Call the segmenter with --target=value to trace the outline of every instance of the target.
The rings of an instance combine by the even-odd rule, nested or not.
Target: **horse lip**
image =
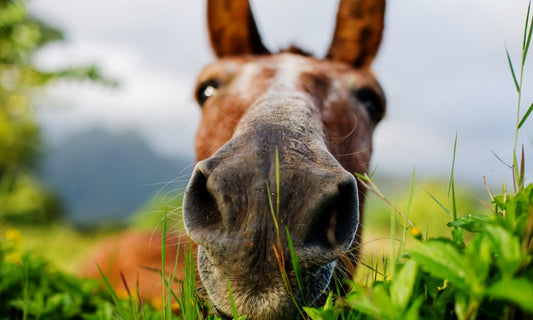
[[[244,303],[237,306],[240,313],[247,314],[259,308],[271,312],[270,316],[264,319],[292,319],[297,313],[297,309],[294,304],[294,298],[299,304],[313,305],[323,293],[324,288],[326,288],[331,279],[336,262],[332,262],[315,270],[312,275],[302,276],[302,282],[303,286],[301,291],[298,289],[294,275],[290,275],[290,284],[294,293],[294,297],[285,289],[285,285],[281,277],[276,276],[269,281],[266,281],[259,291],[247,289],[243,291],[242,285],[236,285],[232,282],[231,287],[233,298]],[[221,317],[231,319],[231,310],[227,309],[226,301],[221,301],[221,299],[229,299],[229,297],[224,298],[224,293],[221,293],[220,288],[227,288],[227,280],[230,277],[224,277],[224,271],[220,272],[213,272],[214,263],[210,256],[209,251],[200,246],[198,252],[198,264],[200,275],[202,282],[206,281],[212,285],[214,281],[219,289],[212,292],[209,286],[205,288],[214,308]],[[267,301],[266,297],[276,295],[279,299],[275,305],[258,304]],[[234,281],[250,281],[246,278],[240,277],[233,280]],[[259,313],[251,317],[264,316],[264,313]],[[283,291],[283,295],[279,294]]]

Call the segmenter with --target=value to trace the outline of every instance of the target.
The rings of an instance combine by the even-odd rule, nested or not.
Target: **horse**
[[[385,114],[386,104],[384,93],[371,68],[381,43],[384,26],[385,0],[340,0],[333,38],[325,58],[317,58],[295,47],[273,54],[263,45],[248,0],[207,0],[207,19],[210,42],[217,59],[200,73],[195,89],[195,96],[201,112],[201,119],[195,141],[196,163],[183,198],[183,218],[186,234],[170,245],[176,248],[178,242],[185,243],[190,239],[194,244],[198,282],[215,311],[224,316],[232,315],[232,300],[238,313],[252,319],[291,319],[299,314],[294,302],[310,305],[319,301],[335,286],[332,276],[339,269],[348,279],[355,273],[362,235],[359,225],[362,219],[366,189],[354,178],[354,173],[363,174],[368,170],[371,156],[373,131]],[[149,235],[130,234],[115,241],[115,272],[136,266],[153,264],[161,269],[161,254],[158,246],[148,249]],[[147,282],[162,283],[156,272]],[[139,276],[138,270],[127,273],[124,278]],[[135,261],[121,256],[132,256],[131,251],[138,252]],[[109,260],[110,251],[95,260]],[[298,262],[299,273],[291,262],[295,255]],[[171,256],[169,267],[173,265],[174,250],[167,250]],[[178,278],[182,275],[183,263],[179,263]]]

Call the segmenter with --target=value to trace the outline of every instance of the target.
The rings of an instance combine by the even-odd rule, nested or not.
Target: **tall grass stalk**
[[[201,318],[200,302],[197,295],[196,281],[192,243],[190,239],[187,251],[184,256],[184,278],[179,288],[179,297],[175,297],[180,307],[182,318],[185,320],[195,320]]]
[[[129,298],[130,306],[131,310],[136,310],[137,308],[134,295],[131,292],[128,285],[125,277],[122,271],[120,273],[121,278]],[[132,318],[133,320],[137,320],[138,319],[138,315],[137,312],[132,312]],[[141,300],[139,300],[139,304],[141,304]]]
[[[172,272],[169,277],[167,282],[166,275],[166,242],[168,234],[167,226],[168,214],[168,207],[165,210],[163,225],[162,246],[162,270],[161,275],[163,280],[163,284],[162,291],[165,300],[163,300],[164,310],[164,316],[171,318],[173,314],[172,310],[173,300],[179,305],[180,299],[177,297],[172,288],[172,284],[175,282],[179,259],[180,247],[181,243],[182,242],[178,241],[176,249],[176,256],[174,260],[174,264]],[[185,277],[187,272],[192,272],[185,267]],[[185,264],[187,264],[187,257],[184,257],[185,261]],[[193,300],[184,300],[187,301],[195,301]],[[166,291],[165,288],[165,283],[166,285]],[[185,311],[188,312],[189,310]]]
[[[533,110],[533,102],[530,106],[522,118],[520,118],[520,112],[522,100],[524,68],[531,41],[531,37],[533,32],[533,19],[530,14],[531,12],[531,2],[530,0],[527,10],[526,19],[524,28],[520,64],[520,72],[519,77],[517,80],[516,73],[508,50],[506,46],[506,54],[509,66],[517,93],[517,102],[516,121],[513,154],[513,178],[515,193],[524,186],[524,158],[523,147],[522,149],[521,162],[519,166],[517,154],[518,138],[519,130],[525,122]]]
[[[111,285],[108,280],[98,263],[96,263],[96,265],[100,274],[109,293],[115,305],[116,310],[123,319],[131,319],[133,318],[133,314],[129,312],[125,309],[112,286]]]
[[[395,259],[396,255],[396,240],[397,242],[396,233],[396,216],[393,209],[391,207],[390,212],[390,230],[391,248],[390,259],[388,259],[388,261],[391,265],[391,277],[395,277],[396,266],[397,260]]]
[[[22,257],[22,279],[23,299],[24,303],[23,310],[23,320],[26,320],[28,316],[29,293],[29,274],[28,265],[26,257]]]
[[[282,243],[279,223],[280,205],[280,187],[281,183],[280,178],[280,171],[279,150],[276,145],[275,154],[275,164],[276,186],[276,208],[274,208],[269,180],[266,181],[266,185],[270,210],[272,218],[276,231],[276,244],[272,244],[273,249],[279,268],[281,277],[285,287],[299,313],[302,318],[305,318],[305,314],[296,298],[288,275],[286,269],[286,260],[284,256],[284,252]],[[289,250],[291,257],[291,261],[293,269],[302,298],[303,300],[303,288],[301,280],[301,272],[298,258],[294,249],[293,243],[288,228],[285,227]]]
[[[162,316],[163,320],[167,320],[169,318],[168,315],[171,303],[169,302],[168,295],[168,290],[164,290],[167,288],[166,273],[165,267],[166,263],[166,245],[167,229],[168,211],[167,207],[164,212],[163,223],[163,229],[161,251],[161,257],[162,267],[161,271],[162,281],[162,301],[164,307],[162,311]],[[167,286],[170,287],[170,284]]]
[[[451,195],[452,205],[452,216],[453,220],[457,220],[457,206],[456,202],[455,185],[455,164],[456,160],[457,142],[457,133],[454,140],[453,153],[453,155],[451,171],[450,176],[448,192],[449,199]]]
[[[360,183],[369,191],[374,193],[399,215],[411,228],[415,225],[407,218],[405,214],[391,203],[383,194],[369,175],[365,173],[365,174],[354,173]]]
[[[415,177],[416,169],[413,169],[411,180],[410,188],[408,197],[408,201],[406,210],[405,214],[407,218],[403,220],[403,226],[402,237],[398,253],[397,260],[399,260],[405,249],[406,238],[407,228],[408,230],[407,221],[409,219],[414,192]]]
[[[226,285],[228,290],[230,301],[231,306],[234,320],[239,319],[238,311],[236,305],[230,281],[227,278],[226,281]]]

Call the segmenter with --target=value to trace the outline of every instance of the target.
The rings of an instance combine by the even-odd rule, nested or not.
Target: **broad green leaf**
[[[467,274],[467,270],[460,253],[452,243],[435,240],[430,240],[415,247],[411,248],[409,252],[412,258],[418,262],[419,267],[425,270],[435,277],[442,279],[447,279],[452,283],[463,290],[468,291],[469,289],[469,275]]]
[[[304,310],[309,317],[313,320],[323,320],[322,314],[318,309],[306,307],[303,307]]]
[[[405,310],[410,300],[416,280],[417,272],[417,266],[415,260],[409,260],[402,268],[392,280],[390,292],[392,303],[396,306],[401,310]]]
[[[489,220],[489,216],[481,214],[470,214],[459,218],[447,224],[448,227],[453,227],[460,228],[466,230],[470,232],[480,232],[485,224]]]
[[[58,294],[54,294],[46,300],[45,307],[44,305],[43,312],[44,314],[49,313],[60,307],[63,303],[63,301],[62,300],[68,297],[66,293],[56,293]]]
[[[533,208],[533,184],[529,184],[529,185],[522,189],[515,195],[507,199],[504,205],[506,212],[506,217],[505,221],[509,223],[513,231],[523,237],[526,227],[528,218],[530,213]]]
[[[466,294],[462,292],[456,292],[455,297],[455,301],[454,310],[456,315],[459,320],[463,320],[467,318],[468,308],[468,304]]]
[[[378,285],[373,288],[372,293],[372,298],[376,306],[380,309],[383,316],[385,318],[393,319],[398,317],[401,313],[392,302],[389,293],[386,289],[384,285]]]
[[[333,292],[330,292],[328,295],[326,302],[324,306],[324,310],[333,309]]]
[[[509,277],[515,274],[520,266],[522,259],[522,254],[520,240],[513,234],[501,225],[492,224],[485,227],[486,233],[492,242],[492,247],[496,256],[496,262],[504,277]]]
[[[420,308],[422,305],[424,301],[424,296],[422,295],[418,297],[417,297],[406,312],[404,314],[401,319],[408,320],[415,320],[419,319]]]
[[[339,313],[337,310],[331,309],[324,309],[320,308],[316,309],[315,308],[303,307],[304,310],[307,314],[312,320],[334,320],[339,319]]]
[[[482,234],[480,235],[476,235],[469,243],[465,250],[465,261],[468,267],[476,276],[472,285],[477,287],[476,292],[481,292],[483,289],[484,283],[488,275],[490,269],[492,257],[491,254],[492,243],[488,237]]]
[[[376,292],[378,296],[387,295],[382,285],[377,285],[376,287],[370,288],[366,290],[355,293],[349,294],[345,299],[346,304],[353,309],[357,310],[361,313],[368,315],[374,318],[383,318],[385,317],[384,313],[386,307],[390,309],[392,305],[389,298],[389,304],[384,306],[380,305],[384,302],[386,303],[386,299],[376,297]]]
[[[497,299],[506,300],[515,303],[525,310],[529,312],[533,312],[533,281],[525,278],[516,278],[514,279],[504,279],[496,283],[490,287],[487,291],[487,295],[493,299]]]
[[[453,228],[452,231],[452,239],[455,245],[456,245],[461,248],[463,248],[465,247],[464,240],[464,229]]]

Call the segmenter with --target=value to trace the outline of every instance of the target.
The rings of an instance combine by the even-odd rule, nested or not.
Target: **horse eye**
[[[198,88],[196,94],[196,98],[201,107],[210,97],[211,97],[215,95],[220,85],[219,81],[215,80],[212,80],[214,79],[203,82]]]
[[[359,102],[363,104],[365,108],[373,122],[377,124],[383,117],[385,113],[383,100],[373,89],[367,88],[357,89],[354,93],[355,97]]]

